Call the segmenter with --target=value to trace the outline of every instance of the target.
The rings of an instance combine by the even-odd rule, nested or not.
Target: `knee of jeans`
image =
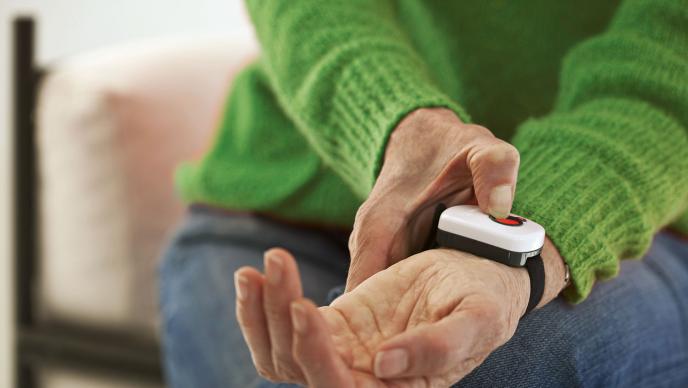
[[[605,347],[604,342],[614,342],[613,335],[604,330],[592,336],[588,335],[595,320],[591,321],[587,317],[571,313],[571,307],[560,301],[555,301],[552,305],[536,311],[521,322],[514,336],[503,346],[494,351],[483,364],[468,376],[462,383],[468,386],[481,386],[490,382],[500,382],[496,385],[511,386],[583,386],[589,381],[590,371],[597,365],[604,364],[604,357],[614,357],[608,352],[598,347]]]
[[[493,352],[484,362],[456,385],[467,387],[494,386],[581,386],[581,374],[579,369],[580,349],[576,343],[578,337],[565,320],[550,319],[553,317],[544,317],[542,311],[535,311],[528,318],[521,322],[514,336],[504,345]]]
[[[158,261],[157,268],[158,276],[160,280],[164,279],[165,275],[171,271],[173,267],[178,267],[182,259],[183,254],[183,250],[176,241],[172,241],[166,248],[161,255]]]
[[[201,285],[210,285],[210,279],[207,279],[207,274],[214,272],[205,266],[212,266],[212,262],[204,259],[207,255],[203,246],[186,245],[177,240],[173,240],[161,256],[158,265],[158,276],[159,304],[163,314],[176,310],[174,306],[194,298],[201,290]]]
[[[561,319],[548,319],[541,322],[547,328],[537,333],[531,333],[525,337],[533,337],[527,340],[535,343],[531,345],[535,352],[531,353],[537,355],[533,363],[544,366],[547,365],[551,369],[558,370],[558,376],[563,380],[580,383],[584,369],[585,357],[586,339],[581,334],[577,327],[580,322],[574,319],[567,319],[561,316]]]
[[[175,285],[178,281],[179,266],[182,261],[182,253],[174,243],[166,249],[159,259],[157,271],[158,279],[159,303],[159,307],[163,316],[168,315],[170,308],[170,303],[175,301],[177,298],[176,296]]]
[[[536,374],[549,374],[546,378],[550,383],[565,386],[582,386],[585,373],[587,357],[584,350],[589,346],[585,343],[587,339],[583,337],[577,327],[580,322],[564,315],[556,316],[533,316],[533,323],[529,325],[525,322],[524,332],[516,341],[529,343],[521,345],[528,348],[527,370],[540,371]]]
[[[194,265],[197,267],[194,271],[200,271],[203,265],[212,265],[212,260],[203,260],[213,258],[218,255],[211,250],[213,246],[206,243],[187,241],[179,236],[172,240],[162,254],[158,262],[157,271],[159,281],[163,287],[167,282],[178,278],[186,271],[190,271],[190,266]]]
[[[619,374],[623,374],[633,363],[635,356],[634,336],[642,332],[627,311],[620,309],[610,309],[608,304],[603,304],[592,300],[589,305],[567,306],[562,300],[557,302],[533,315],[533,322],[524,322],[524,332],[516,341],[527,341],[531,356],[530,367],[535,368],[542,366],[549,371],[555,371],[556,383],[565,383],[576,386],[596,385],[605,381],[611,384]]]

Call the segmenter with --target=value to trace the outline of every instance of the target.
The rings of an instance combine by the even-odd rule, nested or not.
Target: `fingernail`
[[[404,372],[408,367],[409,361],[408,352],[403,349],[393,349],[380,352],[376,355],[374,369],[376,377],[383,378],[394,377]]]
[[[242,301],[245,301],[248,297],[248,280],[243,276],[235,272],[234,276],[235,280],[235,287],[237,294],[237,298]]]
[[[307,328],[307,323],[306,312],[304,306],[297,302],[291,304],[291,312],[292,324],[296,332],[301,335],[306,334]]]
[[[267,282],[272,285],[279,285],[282,277],[283,267],[281,258],[273,253],[266,253],[265,260],[265,266]]]
[[[489,199],[489,203],[488,207],[490,214],[496,218],[505,218],[509,216],[510,209],[512,200],[512,187],[509,185],[502,185],[494,188],[490,194]]]

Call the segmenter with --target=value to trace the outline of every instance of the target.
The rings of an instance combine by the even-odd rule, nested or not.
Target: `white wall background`
[[[10,221],[11,211],[11,134],[10,130],[11,116],[10,88],[12,83],[10,71],[11,55],[10,32],[12,19],[17,15],[26,14],[35,16],[39,25],[37,46],[39,63],[45,64],[70,55],[106,46],[143,38],[177,35],[186,36],[232,35],[240,39],[249,39],[252,33],[244,13],[242,0],[12,0],[0,0],[0,387],[12,387],[13,356],[12,351],[12,302],[11,229]]]

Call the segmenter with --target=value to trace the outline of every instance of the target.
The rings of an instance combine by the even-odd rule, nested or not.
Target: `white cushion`
[[[79,372],[71,370],[64,370],[56,368],[42,368],[37,371],[39,386],[43,388],[163,388],[161,384],[154,383],[135,379],[92,373]]]
[[[174,168],[180,161],[201,154],[208,145],[232,77],[257,51],[255,43],[220,38],[206,41],[152,41],[90,53],[53,66],[41,89],[38,113],[38,133],[41,211],[40,313],[43,319],[64,319],[103,326],[140,328],[154,332],[156,325],[157,297],[156,265],[165,240],[183,215],[184,207],[174,193],[172,177]]]

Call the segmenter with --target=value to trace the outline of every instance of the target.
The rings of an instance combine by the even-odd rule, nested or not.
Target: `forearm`
[[[564,293],[570,301],[579,302],[589,294],[596,279],[608,279],[619,273],[619,259],[642,256],[649,247],[655,232],[685,209],[688,186],[688,140],[688,116],[684,108],[688,97],[688,62],[685,55],[688,39],[682,28],[688,21],[685,5],[678,1],[626,0],[608,30],[575,47],[564,60],[557,104],[549,115],[522,123],[513,142],[522,155],[514,211],[542,224],[570,267],[572,284]]]
[[[247,0],[248,9],[256,28],[257,35],[262,47],[262,61],[281,106],[326,164],[346,182],[355,194],[364,199],[368,195],[380,168],[386,141],[393,128],[406,114],[420,107],[450,107],[465,118],[465,114],[435,83],[426,64],[406,37],[397,17],[394,2],[358,0],[331,2],[316,0],[283,1],[279,0]]]

